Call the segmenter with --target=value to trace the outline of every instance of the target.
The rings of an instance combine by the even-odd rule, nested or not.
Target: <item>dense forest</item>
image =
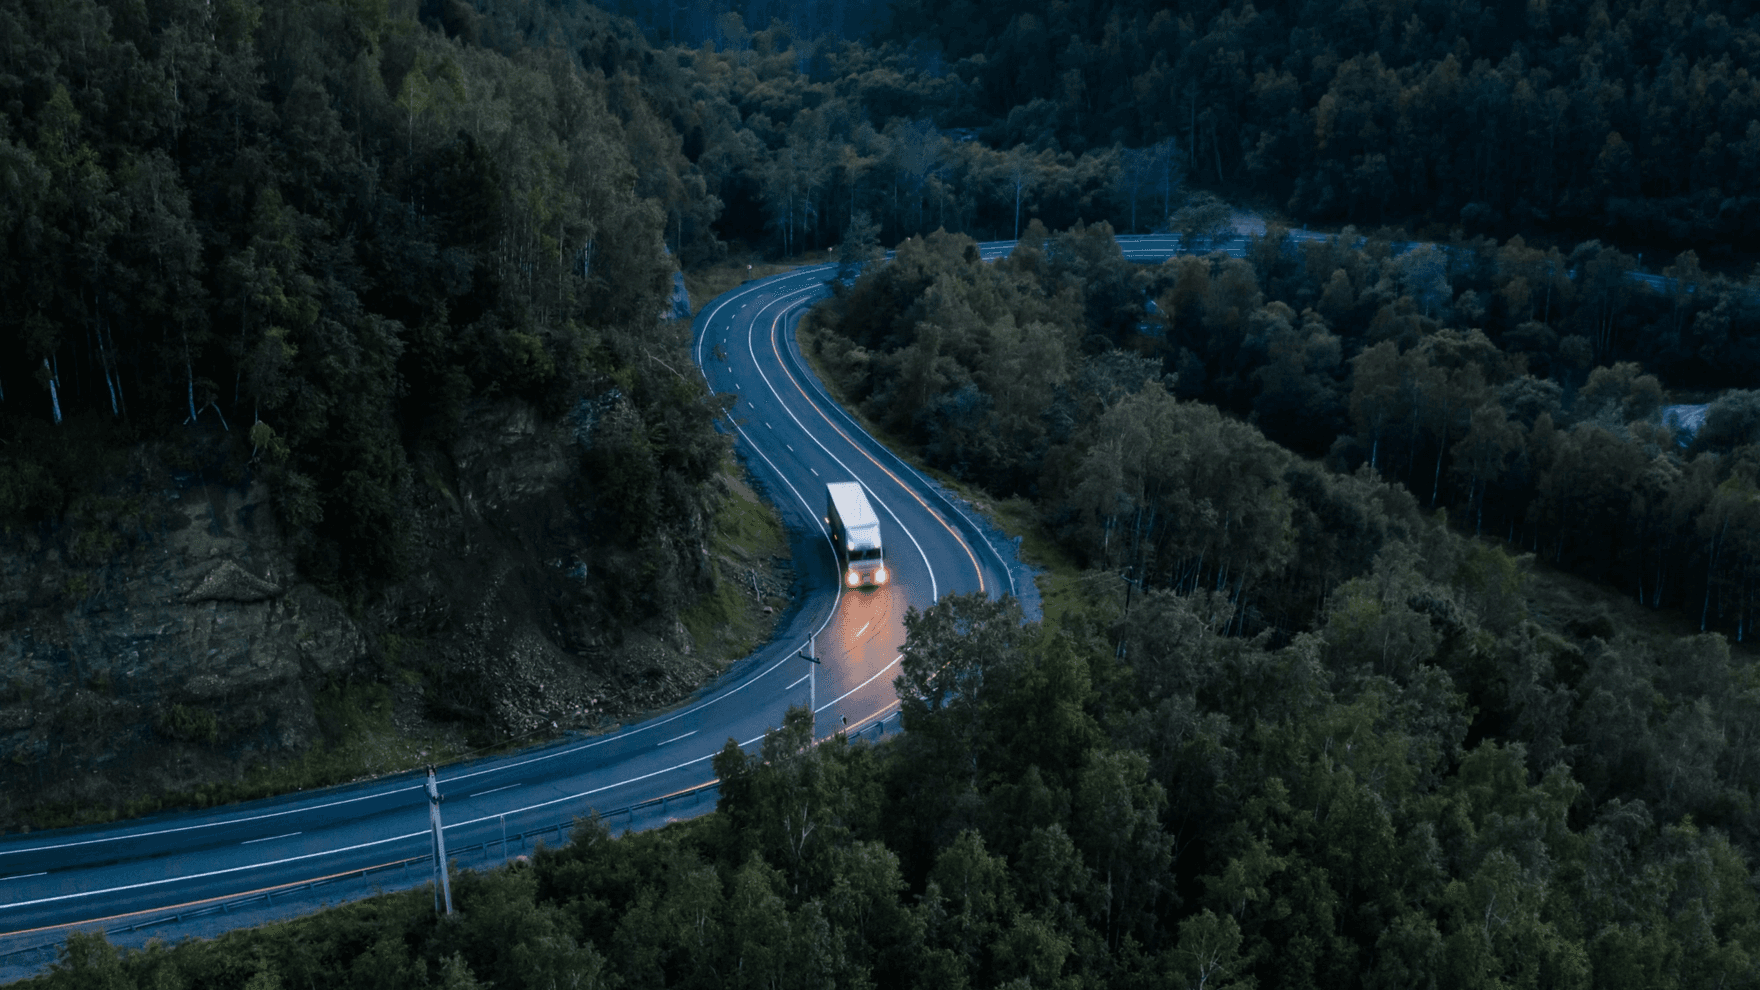
[[[806,337],[832,380],[882,426],[919,446],[931,463],[1001,496],[1028,494],[1087,567],[1127,572],[1144,587],[1227,590],[1239,608],[1239,630],[1302,631],[1339,582],[1361,571],[1380,549],[1382,527],[1367,510],[1388,478],[1426,507],[1448,506],[1470,529],[1608,583],[1652,607],[1688,610],[1699,625],[1745,638],[1752,620],[1760,555],[1755,473],[1760,463],[1760,393],[1732,389],[1709,404],[1702,428],[1688,436],[1663,423],[1664,381],[1714,379],[1736,368],[1751,383],[1760,323],[1760,284],[1707,276],[1689,252],[1667,267],[1672,287],[1661,293],[1627,277],[1633,259],[1594,241],[1566,253],[1484,241],[1395,252],[1387,241],[1344,236],[1294,245],[1279,227],[1251,241],[1246,258],[1182,256],[1152,267],[1128,263],[1104,223],[1051,236],[1035,225],[1010,259],[985,265],[970,238],[940,233],[904,243],[893,263],[844,285],[814,313]]]
[[[997,144],[1084,150],[1116,145],[1142,147],[1175,136],[1194,178],[1249,189],[1302,219],[1359,222],[1412,217],[1470,229],[1602,229],[1668,247],[1730,248],[1753,235],[1760,211],[1760,82],[1750,71],[1760,50],[1760,28],[1753,3],[1559,2],[1223,3],[1070,2],[1059,3],[898,0],[891,36],[931,45]]]
[[[846,39],[873,9],[849,0],[683,4],[629,0],[611,7],[638,17],[655,40],[690,43],[643,75],[647,86],[690,94],[675,121],[711,192],[725,204],[722,234],[748,239],[765,223],[776,247],[829,241],[860,210],[882,222],[887,243],[942,226],[983,238],[1013,234],[1020,211],[1037,212],[1052,230],[1103,218],[1130,232],[1160,223],[1184,180],[1309,223],[1403,224],[1435,237],[1451,230],[1571,243],[1599,236],[1632,252],[1694,250],[1715,266],[1752,263],[1753,234],[1760,222],[1760,82],[1750,69],[1760,55],[1760,27],[1752,3],[1353,3],[1349,4],[925,2],[898,0],[880,46]]]
[[[637,87],[554,49],[497,50],[454,43],[374,4],[141,3],[0,5],[0,180],[7,185],[0,220],[6,256],[0,271],[0,515],[9,527],[78,514],[109,481],[104,451],[206,429],[234,434],[240,470],[271,481],[283,524],[302,542],[302,566],[316,580],[357,596],[399,575],[408,518],[401,508],[417,451],[451,441],[472,399],[517,396],[555,417],[571,413],[595,434],[591,505],[648,560],[676,551],[674,564],[626,574],[627,607],[688,595],[703,518],[715,495],[707,483],[725,451],[702,388],[666,368],[683,360],[683,333],[656,323],[672,265],[663,252],[664,211],[641,185],[641,170],[666,166],[666,130]]]
[[[1390,513],[1400,527],[1368,573],[1353,579],[1316,627],[1281,646],[1228,634],[1225,596],[1151,591],[1124,613],[1114,582],[1049,624],[1022,625],[1015,603],[954,596],[910,619],[900,686],[906,732],[888,743],[812,743],[811,719],[799,709],[751,755],[729,743],[714,766],[722,784],[717,815],[618,839],[596,820],[577,823],[569,844],[511,868],[456,876],[457,917],[437,918],[428,890],[386,896],[302,920],[120,956],[98,936],[76,936],[41,988],[508,987],[1411,987],[1745,987],[1759,982],[1760,904],[1745,848],[1753,848],[1756,689],[1752,661],[1735,661],[1718,635],[1663,642],[1551,634],[1521,616],[1521,562],[1425,519],[1408,498]]]
[[[1760,287],[1745,269],[1760,207],[1760,19],[1751,5],[1390,3],[1374,5],[895,3],[876,37],[871,4],[626,4],[617,12],[547,0],[3,2],[0,15],[0,522],[42,532],[90,511],[124,449],[218,431],[235,444],[233,470],[267,478],[311,574],[362,601],[399,573],[407,539],[398,501],[478,401],[513,397],[581,429],[586,503],[607,533],[602,572],[626,616],[668,610],[687,600],[726,442],[711,424],[727,406],[688,377],[681,327],[657,319],[669,276],[752,248],[780,257],[835,246],[849,266],[801,329],[804,347],[848,402],[927,462],[998,497],[1016,496],[1069,560],[1056,610],[1026,624],[1014,602],[951,598],[909,619],[899,688],[907,732],[883,745],[814,738],[797,712],[754,753],[722,752],[719,813],[645,835],[615,837],[593,820],[525,866],[456,878],[461,918],[439,921],[422,891],[207,941],[120,956],[95,936],[74,937],[45,987],[274,988],[284,986],[1750,986],[1760,984],[1760,680],[1747,649],[1760,551],[1760,361]],[[1276,221],[1245,252],[1127,264],[1113,232],[1217,233],[1230,210],[1199,187],[1295,222],[1365,224],[1298,245]],[[1531,603],[1556,570],[1576,572],[1641,608],[1548,615]],[[1677,432],[1660,413],[1684,389],[1710,401],[1697,432]],[[1019,236],[1012,258],[983,264],[974,240]]]
[[[605,390],[620,369],[666,377],[631,336],[650,322],[669,262],[644,245],[659,241],[686,267],[713,262],[735,241],[789,253],[841,243],[865,215],[883,244],[943,227],[982,237],[1015,235],[1035,216],[1053,230],[1106,219],[1122,232],[1164,226],[1193,182],[1223,188],[1305,220],[1405,221],[1443,231],[1520,230],[1543,247],[1562,232],[1693,250],[1715,269],[1732,264],[1755,225],[1760,153],[1760,86],[1739,63],[1760,46],[1751,12],[1633,5],[1503,16],[1491,8],[1358,7],[1336,17],[1300,8],[1140,11],[1128,5],[899,6],[891,23],[903,46],[837,40],[826,11],[749,30],[732,8],[698,48],[653,48],[634,25],[585,5],[542,2],[382,4],[17,3],[7,4],[0,143],[6,166],[0,394],[6,415],[0,514],[14,522],[59,514],[90,481],[53,437],[77,430],[95,442],[151,436],[209,417],[257,435],[250,448],[279,477],[286,523],[312,535],[311,568],[355,580],[396,572],[398,521],[388,499],[408,472],[408,451],[447,433],[469,396],[519,393],[555,409]],[[1752,382],[1752,304],[1743,296],[1709,308],[1693,292],[1698,264],[1684,270],[1669,340],[1638,333],[1656,322],[1627,315],[1618,279],[1598,293],[1605,324],[1587,335],[1594,359],[1662,360],[1665,385]],[[691,442],[673,459],[631,441],[631,486],[680,470],[670,505],[693,483]],[[1548,287],[1574,267],[1550,256],[1520,276],[1533,299],[1508,306],[1550,324]],[[665,417],[659,380],[636,400],[646,418]],[[701,433],[699,416],[652,432],[670,439]],[[660,7],[629,9],[657,25]]]

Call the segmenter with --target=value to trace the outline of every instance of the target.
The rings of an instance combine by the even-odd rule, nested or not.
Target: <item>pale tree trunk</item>
[[[53,420],[58,426],[62,421],[62,414],[58,396],[58,377],[51,365],[49,358],[45,357],[43,362],[45,370],[49,372],[49,388],[51,400]]]
[[[101,314],[97,306],[96,293],[94,293],[94,307],[93,332],[97,348],[100,366],[103,373],[114,418],[120,416],[117,385],[112,375],[108,350],[106,346]]]
[[[1712,541],[1708,559],[1706,584],[1702,608],[1700,631],[1705,633],[1708,617],[1709,600],[1711,596],[1713,573],[1719,544],[1727,528],[1727,515],[1717,534]]]
[[[1017,176],[1015,184],[1014,227],[1014,239],[1018,242],[1020,227],[1020,215],[1023,183],[1022,179]]]
[[[1442,432],[1433,477],[1433,490],[1430,505],[1434,509],[1439,494],[1440,470],[1446,449],[1449,436],[1449,406],[1445,403],[1442,409]]]
[[[193,389],[193,368],[187,353],[187,339],[186,341],[186,394],[189,414],[184,425],[187,425],[197,419],[197,410],[194,404]]]

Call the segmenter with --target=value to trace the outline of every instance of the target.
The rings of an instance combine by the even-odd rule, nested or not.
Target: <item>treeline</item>
[[[891,4],[888,0],[701,0],[687,4],[672,0],[607,0],[599,6],[635,21],[653,43],[695,48],[708,41],[721,48],[739,48],[750,40],[751,28],[763,29],[782,22],[793,37],[800,39],[804,47],[860,39],[888,26]]]
[[[430,18],[450,32],[558,44],[591,63],[631,73],[679,137],[687,167],[655,192],[672,216],[674,246],[690,265],[716,256],[716,239],[752,241],[784,255],[840,243],[858,214],[868,213],[883,244],[943,227],[983,238],[1014,237],[1035,215],[1052,230],[1103,219],[1130,233],[1163,227],[1195,183],[1314,222],[1404,222],[1446,238],[1449,231],[1540,234],[1567,242],[1592,235],[1672,253],[1691,247],[1722,269],[1745,263],[1743,235],[1760,210],[1760,84],[1740,69],[1739,53],[1759,29],[1753,11],[1620,5],[1604,10],[1492,11],[1402,6],[1347,11],[1226,5],[1168,11],[1137,5],[895,4],[885,43],[838,40],[829,3],[723,12],[719,5],[630,5],[645,24],[696,19],[714,28],[656,32],[691,44],[634,52],[587,17],[538,3],[497,3]]]
[[[895,2],[880,41],[839,40],[844,6],[829,0],[777,10],[751,2],[742,13],[718,4],[616,4],[674,42],[641,71],[650,92],[675,93],[673,123],[709,192],[726,207],[716,227],[723,238],[759,239],[784,254],[835,243],[858,212],[872,215],[886,244],[944,226],[982,238],[1011,237],[1035,214],[1052,229],[1104,219],[1125,231],[1154,230],[1178,206],[1186,181],[1317,223],[1404,223],[1446,238],[1448,232],[1542,235],[1565,243],[1595,236],[1671,254],[1690,247],[1719,267],[1747,264],[1745,235],[1760,218],[1760,82],[1742,68],[1742,54],[1760,44],[1760,18],[1753,9],[1702,2],[1668,10],[1635,2],[1506,9],[1408,3],[1339,9],[1295,5],[1009,4]]]
[[[56,516],[93,483],[80,454],[106,435],[134,440],[225,417],[280,476],[284,519],[309,537],[310,570],[344,579],[396,573],[401,519],[389,509],[421,439],[444,437],[468,398],[518,393],[560,410],[630,368],[643,381],[666,376],[631,333],[648,333],[668,264],[645,245],[658,239],[687,267],[716,261],[735,240],[787,254],[869,238],[884,244],[941,227],[1010,238],[1036,217],[1054,229],[1105,218],[1126,232],[1164,226],[1185,199],[1185,177],[1287,204],[1298,217],[1389,217],[1568,230],[1593,225],[1657,241],[1688,239],[1721,262],[1753,215],[1755,86],[1730,61],[1752,31],[1752,13],[1615,7],[1584,21],[1559,9],[1510,17],[1384,8],[1335,16],[1284,8],[1170,12],[1073,5],[1031,14],[1005,5],[898,6],[890,45],[837,41],[831,23],[857,7],[824,3],[799,24],[757,5],[691,8],[719,25],[697,48],[653,48],[634,25],[590,6],[532,0],[426,0],[383,9],[314,2],[276,8],[161,2],[125,7],[85,0],[65,6],[7,5],[0,152],[5,158],[0,383],[7,445],[0,508],[12,522]],[[1598,363],[1630,350],[1675,385],[1724,382],[1751,366],[1748,304],[1684,291],[1671,332],[1639,338],[1607,261],[1600,327],[1577,328]],[[1521,276],[1541,325],[1562,269],[1547,257]],[[669,470],[634,443],[635,474],[657,478]],[[663,519],[693,519],[699,506],[673,500]],[[707,416],[693,416],[689,436],[706,437]],[[666,388],[629,389],[638,405]],[[654,26],[662,7],[631,7]]]
[[[1360,222],[1397,218],[1496,232],[1555,230],[1568,241],[1596,231],[1662,247],[1743,251],[1760,209],[1760,83],[1744,65],[1760,41],[1760,15],[1750,3],[1692,2],[1671,6],[1628,0],[1551,3],[1244,4],[1062,3],[897,0],[889,38],[937,46],[947,66],[946,88],[963,94],[937,111],[949,126],[980,126],[994,146],[1054,147],[1078,153],[1118,145],[1143,147],[1172,136],[1194,178],[1252,194],[1309,221]]]
[[[915,49],[876,47],[805,34],[782,21],[748,32],[738,26],[699,47],[652,49],[625,29],[613,30],[592,7],[562,8],[507,0],[474,13],[435,14],[430,23],[454,36],[513,52],[530,45],[554,44],[610,77],[614,96],[627,87],[654,109],[632,150],[638,166],[638,189],[668,212],[667,241],[688,267],[714,261],[726,250],[723,241],[742,241],[785,256],[842,243],[856,217],[866,214],[883,244],[945,226],[987,236],[1012,237],[1034,215],[1059,228],[1086,218],[1113,217],[1123,229],[1151,229],[1183,200],[1182,162],[1172,139],[1139,149],[1105,148],[1081,154],[1046,146],[979,140],[966,84],[938,68],[935,59]]]
[[[1662,422],[1663,386],[1629,357],[1687,380],[1748,383],[1759,369],[1760,286],[1705,276],[1689,253],[1667,269],[1672,281],[1662,293],[1626,276],[1632,259],[1592,241],[1569,254],[1483,242],[1394,253],[1391,243],[1348,236],[1294,246],[1279,228],[1252,242],[1245,258],[1180,256],[1153,267],[1127,262],[1104,224],[1050,236],[1035,226],[1009,259],[986,265],[971,239],[939,233],[902,244],[895,261],[871,269],[816,310],[803,337],[845,395],[939,466],[998,495],[1028,494],[1086,566],[1126,573],[1146,587],[1227,590],[1239,607],[1238,628],[1299,630],[1336,584],[1378,553],[1389,529],[1382,507],[1400,503],[1449,507],[1466,526],[1580,571],[1652,606],[1683,608],[1702,623],[1745,637],[1753,609],[1760,521],[1752,512],[1760,430],[1755,394],[1735,390],[1716,400],[1691,444]],[[1331,472],[1290,452],[1327,460]]]
[[[408,516],[400,509],[417,451],[451,442],[471,401],[512,395],[579,421],[594,481],[580,497],[645,560],[620,584],[634,600],[676,594],[669,580],[698,572],[693,540],[715,498],[708,481],[724,453],[702,386],[668,368],[684,366],[683,332],[657,326],[672,265],[661,249],[668,218],[641,184],[678,146],[638,88],[553,48],[503,53],[432,32],[378,4],[169,1],[119,5],[80,0],[68,4],[0,3],[0,298],[0,517],[10,526],[51,519],[108,481],[87,469],[108,447],[206,429],[237,436],[238,463],[218,470],[268,477],[308,575],[337,588],[366,588],[400,574]],[[594,11],[605,33],[631,30]]]
[[[1744,845],[1755,839],[1755,672],[1715,635],[1651,644],[1617,631],[1585,640],[1546,632],[1520,615],[1522,562],[1422,522],[1340,592],[1316,626],[1283,647],[1222,634],[1229,607],[1220,594],[1151,592],[1122,613],[1116,582],[1097,581],[1057,626],[1023,625],[1016,604],[953,596],[908,620],[900,686],[906,733],[885,745],[814,740],[810,715],[797,709],[750,755],[729,742],[714,764],[723,786],[716,815],[616,839],[597,821],[581,821],[565,848],[540,850],[529,865],[454,877],[458,917],[437,919],[429,890],[391,895],[291,922],[120,955],[97,936],[74,935],[53,972],[26,985],[46,988],[497,987],[1057,987],[1756,986],[1760,907]]]

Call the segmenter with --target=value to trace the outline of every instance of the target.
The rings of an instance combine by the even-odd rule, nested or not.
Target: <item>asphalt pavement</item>
[[[575,817],[598,813],[616,829],[649,827],[714,808],[712,758],[730,738],[752,749],[791,705],[813,704],[821,738],[841,731],[871,739],[898,730],[895,679],[905,613],[951,592],[1008,593],[1017,583],[1013,547],[944,492],[863,433],[807,372],[793,341],[793,323],[825,290],[834,269],[814,266],[748,284],[705,305],[694,323],[695,355],[712,389],[738,397],[726,426],[739,434],[737,449],[787,525],[798,577],[797,609],[784,619],[775,639],[678,709],[622,730],[441,769],[438,774],[449,857],[459,867],[495,865],[540,841],[561,842]],[[411,774],[205,811],[157,815],[113,825],[0,837],[0,980],[38,973],[71,930],[105,930],[117,944],[137,946],[154,937],[208,936],[373,893],[427,884],[434,868],[422,776]],[[892,580],[876,589],[842,589],[823,520],[826,482],[860,481],[880,516]],[[811,641],[821,664],[810,664],[799,651]]]
[[[617,829],[650,827],[714,808],[712,756],[730,739],[753,748],[791,705],[813,704],[821,737],[841,731],[873,738],[897,730],[896,678],[905,613],[953,592],[1018,593],[1036,616],[1036,596],[1011,544],[958,500],[869,437],[807,370],[794,340],[794,324],[837,273],[824,264],[744,284],[704,306],[694,321],[694,356],[712,390],[737,396],[726,427],[738,432],[737,450],[789,529],[798,581],[798,608],[784,619],[774,640],[673,711],[605,735],[574,738],[517,753],[443,768],[438,773],[449,856],[459,866],[492,866],[542,841],[562,842],[573,819],[597,812]],[[411,774],[205,811],[166,814],[100,827],[0,837],[0,981],[39,972],[71,930],[105,930],[117,944],[210,935],[369,894],[424,885],[433,873],[427,806],[420,776]],[[826,483],[853,480],[865,486],[880,518],[891,582],[874,590],[842,589],[823,521]],[[1118,238],[1128,259],[1158,262],[1182,249],[1175,234]],[[1239,237],[1192,247],[1242,256],[1247,242]],[[1007,255],[1013,242],[980,244],[986,260]],[[810,665],[800,651],[811,640],[822,663]]]

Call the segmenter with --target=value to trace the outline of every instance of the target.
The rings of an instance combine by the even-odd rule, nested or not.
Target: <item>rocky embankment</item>
[[[111,496],[107,518],[11,536],[0,553],[0,602],[7,624],[0,648],[4,704],[0,707],[0,814],[9,824],[36,803],[101,803],[122,793],[193,787],[253,753],[302,751],[318,739],[311,687],[352,673],[369,654],[362,630],[340,604],[299,579],[275,525],[265,486],[205,483],[197,476],[160,469],[128,493]]]
[[[544,423],[528,407],[508,403],[477,409],[451,452],[421,461],[406,496],[414,536],[407,579],[348,607],[302,578],[293,546],[278,527],[268,485],[255,481],[230,435],[206,437],[201,469],[167,467],[165,452],[143,449],[133,456],[128,479],[57,526],[0,535],[0,829],[40,822],[43,809],[119,809],[131,801],[241,779],[250,767],[292,761],[355,727],[326,724],[321,693],[345,684],[384,684],[394,700],[390,731],[409,739],[451,741],[452,751],[524,733],[603,726],[684,697],[731,660],[698,648],[676,620],[612,623],[598,606],[592,530],[569,496],[583,480],[568,429]],[[754,613],[790,586],[785,563],[773,563],[748,596]],[[362,764],[361,773],[396,768]]]

